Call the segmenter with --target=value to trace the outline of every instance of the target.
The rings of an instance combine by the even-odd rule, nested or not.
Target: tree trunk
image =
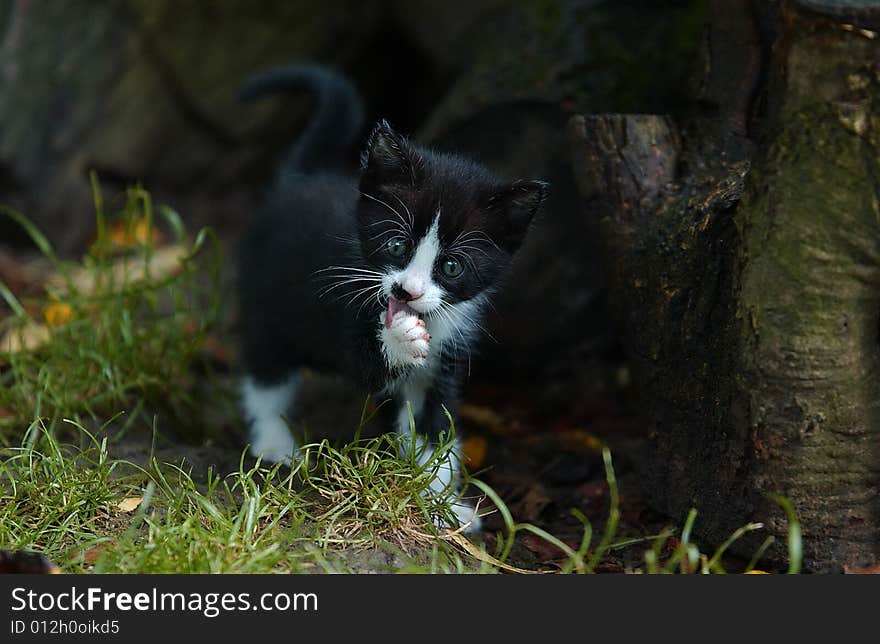
[[[769,556],[784,560],[787,521],[771,495],[782,494],[793,503],[804,529],[804,565],[817,571],[875,563],[880,553],[880,204],[880,36],[880,10],[866,2],[784,2],[772,56],[765,64],[767,79],[762,113],[748,128],[753,102],[729,100],[716,121],[693,122],[681,127],[661,116],[606,115],[574,118],[569,127],[579,188],[588,208],[598,216],[598,230],[617,296],[615,309],[651,430],[652,456],[642,467],[653,506],[681,519],[691,507],[698,508],[698,530],[716,542],[747,521],[763,521],[777,540]],[[726,71],[747,98],[757,74],[746,56],[739,73]],[[761,132],[756,146],[738,135],[746,130]],[[746,539],[740,548],[752,552],[757,542]]]

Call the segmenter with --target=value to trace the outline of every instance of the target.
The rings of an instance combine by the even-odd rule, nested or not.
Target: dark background
[[[108,195],[140,180],[158,201],[175,207],[191,229],[210,224],[229,245],[252,215],[278,155],[295,137],[310,109],[308,97],[292,95],[245,106],[236,100],[237,86],[250,75],[271,65],[313,60],[348,72],[364,95],[371,120],[382,117],[420,141],[473,156],[510,178],[543,178],[553,184],[549,202],[519,258],[508,288],[500,295],[488,326],[495,340],[486,341],[473,375],[496,382],[544,383],[552,405],[599,397],[620,381],[614,332],[604,313],[606,291],[589,213],[582,212],[573,181],[564,127],[572,114],[617,111],[686,114],[699,107],[699,53],[704,44],[708,8],[706,0],[606,1],[593,0],[355,1],[226,0],[211,2],[177,2],[172,0],[82,1],[0,0],[0,203],[17,208],[38,224],[64,256],[78,256],[93,234],[94,220],[88,174],[95,169]],[[0,219],[0,245],[8,252],[31,245],[16,224]]]

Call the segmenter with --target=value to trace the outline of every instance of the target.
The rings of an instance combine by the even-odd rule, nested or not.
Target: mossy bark
[[[769,81],[756,146],[698,124],[680,129],[663,117],[615,115],[573,119],[570,130],[582,196],[600,218],[600,233],[619,297],[616,308],[652,432],[653,451],[643,470],[652,504],[679,519],[692,507],[699,509],[698,529],[717,542],[746,521],[763,521],[778,539],[769,556],[784,560],[787,521],[771,495],[782,494],[792,502],[804,527],[804,564],[819,571],[875,563],[880,553],[880,158],[880,43],[875,33],[789,2],[783,6],[779,35],[768,64]],[[757,544],[747,539],[740,547],[746,552]]]

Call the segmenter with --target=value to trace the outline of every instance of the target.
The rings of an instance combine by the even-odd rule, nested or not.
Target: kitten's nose
[[[423,292],[417,290],[411,287],[408,289],[400,284],[395,284],[392,288],[391,293],[394,298],[403,302],[409,302],[422,296]]]

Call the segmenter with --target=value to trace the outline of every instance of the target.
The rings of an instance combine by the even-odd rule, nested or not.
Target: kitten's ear
[[[498,223],[502,226],[500,232],[501,239],[511,252],[515,251],[521,243],[533,218],[546,198],[549,187],[548,183],[536,180],[528,181],[519,180],[492,194],[488,200],[488,208],[502,217]]]
[[[387,121],[383,119],[376,126],[368,138],[366,145],[361,157],[362,183],[374,185],[398,185],[405,184],[410,185],[415,183],[415,154],[412,148],[404,137],[393,130]]]

